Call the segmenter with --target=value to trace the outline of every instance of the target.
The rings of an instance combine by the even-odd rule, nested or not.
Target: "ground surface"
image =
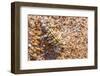
[[[87,36],[88,26],[87,22],[88,18],[86,17],[82,17],[66,16],[42,16],[28,15],[28,52],[29,60],[43,60],[60,59],[76,59],[76,58],[78,59],[87,58],[88,41]]]

